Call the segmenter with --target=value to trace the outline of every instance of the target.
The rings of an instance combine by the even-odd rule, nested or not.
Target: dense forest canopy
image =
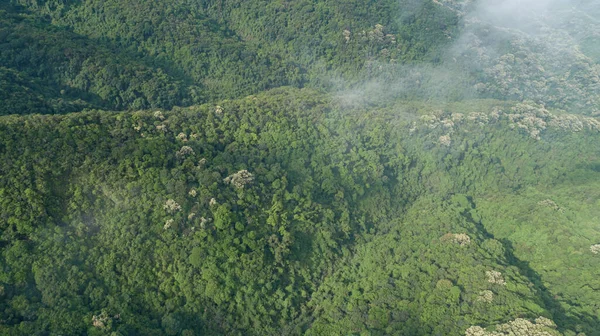
[[[264,1],[202,0],[13,0],[0,3],[0,280],[0,335],[541,335],[600,335],[600,23],[600,6],[593,0],[504,0]]]

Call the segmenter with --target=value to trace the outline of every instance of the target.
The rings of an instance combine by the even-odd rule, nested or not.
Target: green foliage
[[[11,108],[7,113],[70,112],[92,107],[118,110],[181,106],[227,98],[239,97],[282,85],[325,87],[338,87],[342,80],[351,83],[381,74],[380,64],[429,60],[435,61],[449,34],[456,28],[457,20],[453,13],[428,1],[426,5],[391,1],[364,3],[360,1],[325,3],[306,1],[288,3],[257,1],[141,1],[134,3],[119,1],[15,1],[22,9],[3,4],[4,25],[0,27],[0,42],[7,41],[0,54],[3,65],[17,71],[29,81],[41,81],[42,87],[33,94],[40,103],[27,109]],[[0,92],[6,98],[28,94],[20,84]],[[403,20],[397,21],[393,13],[403,12]]]
[[[27,13],[3,4],[0,8],[0,57],[3,67],[0,73],[0,98],[7,102],[0,110],[1,114],[60,113],[78,111],[87,107],[101,107],[113,109],[135,109],[157,107],[171,107],[177,104],[189,104],[201,101],[193,96],[198,89],[171,75],[161,68],[136,59],[134,55],[53,26],[43,19],[33,17]]]
[[[443,201],[435,197],[427,197],[416,200],[402,217],[402,223],[395,220],[384,225],[390,226],[390,231],[360,246],[351,258],[320,286],[310,303],[318,317],[307,334],[320,335],[342,335],[365,332],[375,335],[401,334],[406,335],[461,334],[466,326],[504,319],[508,316],[538,314],[544,311],[533,287],[513,266],[509,266],[504,253],[493,254],[480,247],[490,239],[483,236],[467,213],[472,207],[468,203],[465,208],[454,199]],[[464,232],[473,238],[463,246],[442,238],[447,232]],[[492,269],[501,270],[508,284],[504,286],[488,283],[485,272]],[[489,302],[482,299],[481,292],[491,290],[493,299]]]
[[[463,2],[403,0],[366,1],[98,0],[16,0],[0,3],[0,223],[0,335],[468,335],[532,328],[555,334],[597,335],[600,329],[598,301],[599,233],[600,121],[591,116],[598,112],[597,39],[583,28],[596,26],[595,21],[578,11],[568,20],[539,31],[547,39],[566,43],[554,45],[474,20],[462,20],[470,6]]]
[[[373,334],[460,334],[471,325],[493,325],[519,317],[551,316],[561,328],[594,330],[598,324],[589,312],[595,299],[580,299],[577,311],[571,313],[565,304],[581,293],[577,289],[542,283],[541,265],[518,247],[502,241],[483,201],[488,194],[506,198],[518,191],[537,186],[551,188],[588,175],[595,165],[581,166],[582,156],[597,159],[596,134],[587,130],[585,140],[564,130],[548,130],[539,141],[510,128],[501,117],[495,124],[456,124],[450,148],[436,143],[440,129],[413,125],[412,120],[425,120],[409,110],[430,113],[435,107],[411,103],[383,106],[371,110],[343,108],[311,90],[280,89],[238,100],[160,112],[111,113],[91,111],[63,116],[7,116],[0,119],[2,236],[2,331],[16,333],[98,334],[107,331],[125,334],[277,334],[281,332],[331,335],[366,332]],[[226,177],[246,169],[254,178],[241,189],[226,182]],[[472,103],[472,112],[501,105],[498,101]],[[593,254],[581,255],[581,268],[596,267]],[[490,283],[487,272],[499,271],[505,284]],[[470,114],[465,104],[446,105],[448,113],[457,109]],[[588,281],[580,272],[571,275],[573,284]],[[564,292],[565,302],[547,293],[554,289]],[[561,145],[549,147],[551,137],[559,137]],[[529,153],[526,162],[518,153]],[[532,260],[530,268],[521,260]]]

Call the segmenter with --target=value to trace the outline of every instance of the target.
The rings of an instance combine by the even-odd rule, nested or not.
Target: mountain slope
[[[493,239],[476,204],[485,195],[511,195],[529,187],[562,185],[582,162],[581,155],[597,156],[598,120],[547,112],[543,117],[556,122],[535,136],[521,128],[510,128],[522,106],[490,101],[446,106],[446,114],[431,115],[438,107],[420,103],[405,103],[368,109],[344,107],[313,91],[285,89],[239,100],[166,112],[109,113],[93,111],[67,116],[2,117],[2,215],[3,312],[4,332],[36,335],[48,332],[69,334],[96,333],[112,330],[126,334],[145,333],[278,334],[282,329],[289,333],[342,334],[363,330],[378,333],[460,334],[470,327],[492,325],[520,318],[552,317],[561,331],[581,329],[592,335],[598,326],[591,301],[581,300],[577,315],[564,305],[579,292],[564,287],[544,286],[546,279],[536,263],[526,269],[519,258],[530,258],[507,243]],[[587,248],[579,248],[590,272],[599,261]],[[576,138],[563,120],[578,121],[585,125]],[[547,161],[549,147],[558,143],[555,160]],[[501,272],[504,281],[490,273],[500,283],[490,283],[488,272]],[[600,239],[600,233],[590,227],[586,235]],[[562,298],[551,297],[552,289],[562,290]],[[453,126],[447,121],[454,112]],[[589,142],[578,142],[583,134]]]
[[[0,9],[2,13],[0,24],[0,58],[5,69],[1,72],[4,84],[0,93],[9,103],[2,107],[2,114],[51,113],[60,113],[78,111],[86,107],[100,107],[117,109],[163,107],[171,107],[178,104],[188,104],[198,101],[193,98],[194,87],[186,84],[183,79],[174,77],[159,67],[155,67],[137,59],[133,55],[121,52],[108,46],[51,25],[11,6],[4,4]],[[39,103],[34,107],[20,107],[20,95],[33,95]]]
[[[598,5],[591,1],[538,0],[525,6],[518,0],[285,1],[181,0],[173,1],[15,0],[0,3],[0,238],[0,335],[459,335],[474,336],[529,335],[600,335],[598,263],[600,251],[599,209],[600,153],[600,85]]]

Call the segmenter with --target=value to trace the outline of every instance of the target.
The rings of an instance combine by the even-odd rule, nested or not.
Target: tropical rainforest
[[[600,336],[600,4],[594,0],[297,0],[8,0],[0,2],[0,335],[262,335],[347,335]]]

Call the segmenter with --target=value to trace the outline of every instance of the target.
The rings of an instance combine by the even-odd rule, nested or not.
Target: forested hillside
[[[29,81],[42,81],[42,87],[15,84],[2,89],[2,98],[17,100],[3,114],[70,112],[84,107],[116,109],[167,108],[242,96],[282,85],[309,86],[328,88],[348,85],[381,73],[381,65],[405,61],[431,59],[449,31],[456,25],[456,19],[440,7],[432,4],[417,10],[414,4],[406,7],[412,9],[403,24],[397,24],[393,13],[400,8],[392,1],[372,3],[365,7],[362,1],[325,4],[312,1],[293,3],[264,2],[218,3],[195,1],[49,1],[13,1],[14,5],[2,4],[4,23],[0,41],[6,44],[0,57],[8,71],[17,71]],[[38,103],[32,108],[17,108],[25,95]]]
[[[112,49],[109,45],[97,42],[64,29],[52,26],[47,22],[15,8],[4,4],[0,8],[0,58],[2,59],[0,96],[5,103],[0,109],[0,114],[59,113],[79,111],[89,107],[100,107],[120,109],[128,108],[171,107],[177,104],[189,104],[200,101],[193,96],[194,87],[185,85],[185,79],[175,77],[159,67],[137,59],[134,55]]]
[[[0,335],[461,335],[472,336],[535,335],[600,335],[600,118],[600,26],[594,16],[600,9],[593,1],[540,0],[530,3],[531,10],[522,10],[516,1],[312,1],[15,0],[0,4],[0,280]]]

